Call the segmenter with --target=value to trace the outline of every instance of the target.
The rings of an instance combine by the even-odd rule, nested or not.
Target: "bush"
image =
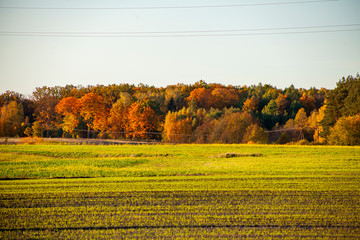
[[[301,140],[300,139],[297,143],[296,141],[296,145],[309,145],[310,142],[305,139]]]
[[[25,144],[32,144],[43,143],[44,141],[44,139],[39,137],[24,137],[26,138],[22,138],[20,142],[20,143]]]

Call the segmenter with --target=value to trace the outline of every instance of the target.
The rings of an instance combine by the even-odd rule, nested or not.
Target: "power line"
[[[237,29],[208,30],[190,31],[180,31],[148,32],[0,32],[0,36],[13,36],[36,37],[91,37],[114,38],[149,38],[182,37],[213,37],[240,36],[263,35],[279,35],[298,34],[321,33],[356,31],[360,31],[360,28],[352,28],[360,26],[360,24],[345,24],[341,25],[333,25],[311,26],[288,27],[270,28]],[[307,29],[314,29],[310,31]],[[297,31],[299,30],[305,30],[303,31]]]
[[[265,31],[284,30],[307,29],[335,28],[344,27],[349,27],[360,26],[360,24],[355,23],[353,24],[329,25],[306,26],[288,27],[266,28],[256,28],[234,29],[226,29],[204,30],[195,30],[173,31],[143,31],[121,32],[115,32],[117,31],[111,32],[0,32],[4,34],[39,34],[39,35],[43,34],[66,35],[109,35],[132,34],[174,34],[197,33],[210,33],[233,32],[256,31]]]
[[[180,9],[203,8],[218,8],[241,7],[267,6],[283,5],[302,4],[321,3],[341,1],[339,0],[308,0],[306,1],[281,2],[261,3],[238,4],[216,5],[201,5],[179,6],[158,6],[128,7],[38,7],[16,6],[0,6],[0,9],[9,9],[30,10],[145,10],[168,9]]]
[[[182,37],[217,37],[240,36],[245,36],[268,35],[281,35],[300,34],[323,33],[347,32],[356,31],[360,31],[360,27],[355,29],[349,29],[329,30],[307,31],[285,32],[273,32],[251,33],[245,33],[223,34],[188,34],[174,35],[176,34],[168,35],[78,35],[74,35],[64,34],[60,35],[54,34],[43,34],[21,33],[0,33],[1,36],[12,36],[35,37],[73,37],[78,37],[85,38],[83,37],[94,38],[159,38]]]

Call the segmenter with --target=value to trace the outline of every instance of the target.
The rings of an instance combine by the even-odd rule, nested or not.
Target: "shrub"
[[[26,138],[22,138],[20,142],[20,143],[25,144],[32,144],[43,143],[44,141],[44,139],[39,137],[24,137]]]

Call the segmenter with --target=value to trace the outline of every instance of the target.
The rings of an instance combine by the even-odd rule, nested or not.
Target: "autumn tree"
[[[243,138],[242,142],[245,143],[253,143],[264,144],[268,143],[268,138],[266,134],[265,133],[264,129],[260,127],[258,123],[252,123],[251,125],[246,128],[246,132]]]
[[[193,90],[190,94],[190,95],[187,99],[188,102],[194,101],[199,108],[210,109],[213,105],[213,98],[211,94],[211,89],[207,89],[203,87],[202,88],[198,88]]]
[[[108,120],[109,125],[109,129],[107,129],[111,132],[110,134],[114,137],[125,137],[125,133],[128,129],[127,124],[129,122],[128,117],[129,105],[123,104],[127,102],[125,100],[119,99],[111,108]]]
[[[62,96],[63,90],[62,92],[62,87],[58,86],[52,87],[42,86],[44,87],[36,87],[32,94],[33,97],[35,101],[41,101],[42,99],[49,98],[60,99],[64,96]]]
[[[308,125],[307,124],[308,119],[304,108],[301,108],[298,112],[295,117],[295,126],[297,126],[299,128],[304,128]]]
[[[34,137],[42,137],[43,135],[44,128],[42,126],[38,121],[35,121],[32,126],[32,130],[31,131]]]
[[[205,134],[206,131],[211,129],[203,129],[205,128],[200,129],[204,122],[208,112],[204,109],[200,109],[194,110],[196,109],[190,108],[183,108],[176,112],[168,112],[165,119],[164,126],[164,140],[168,142],[186,143],[195,142],[201,142],[205,143],[204,136],[201,134]],[[206,138],[209,136],[207,134]]]
[[[23,108],[24,122],[24,126],[25,128],[30,126],[30,125],[34,120],[34,115],[33,117],[34,109],[34,100],[25,98],[22,94],[12,91],[8,90],[0,95],[0,108],[8,105],[12,102],[15,101],[19,105],[21,104]]]
[[[118,84],[120,85],[114,84],[112,84],[107,86],[97,85],[96,87],[92,92],[97,94],[101,96],[107,108],[109,108],[118,101],[121,96],[122,93],[127,93],[131,95],[134,91],[135,86],[134,85],[124,84]]]
[[[207,143],[211,143],[211,135],[213,130],[215,126],[217,121],[215,118],[211,117],[208,117],[193,131],[192,136],[192,142],[198,143],[200,144]]]
[[[239,96],[236,90],[231,88],[219,87],[217,87],[211,91],[212,99],[213,97],[212,104],[213,104],[212,107],[215,108],[220,109],[233,107],[239,103]]]
[[[305,138],[308,140],[313,140],[308,138],[310,138],[309,134],[310,135],[313,136],[313,132],[309,133],[307,128],[308,126],[308,119],[304,108],[301,108],[296,115],[294,120],[295,124],[295,125],[298,129],[299,133],[299,135],[298,139],[301,140]]]
[[[308,121],[307,123],[308,127],[314,130],[314,134],[313,139],[319,143],[323,143],[325,140],[326,139],[322,137],[323,128],[320,124],[323,119],[325,115],[325,112],[326,106],[322,106],[319,110],[315,111],[313,111],[311,115],[308,117]]]
[[[102,97],[95,93],[89,93],[85,95],[79,100],[81,108],[80,109],[80,114],[81,116],[84,120],[88,128],[88,139],[90,136],[90,129],[102,131],[106,130],[107,126],[107,121],[108,113],[104,102],[102,98]]]
[[[246,130],[255,120],[251,113],[245,112],[234,112],[228,111],[217,121],[215,125],[211,134],[211,142],[220,143],[242,143],[246,132]]]
[[[308,96],[305,92],[299,100],[303,107],[307,115],[308,117],[312,111],[316,109],[315,100],[312,96]]]
[[[185,106],[186,101],[182,92],[181,94],[180,88],[177,86],[168,86],[165,91],[165,102],[168,111],[177,111],[181,109]]]
[[[356,114],[358,115],[343,117],[339,118],[335,125],[330,130],[330,134],[328,138],[328,140],[330,144],[341,145],[360,145],[360,114]]]
[[[8,105],[10,102],[15,101],[18,103],[20,103],[23,98],[24,100],[24,96],[23,95],[13,91],[9,91],[9,90],[0,95],[0,107],[5,106],[3,105]]]
[[[72,134],[74,130],[78,125],[80,120],[80,115],[81,105],[79,99],[77,99],[73,97],[66,97],[59,101],[55,108],[56,112],[63,115],[64,116],[63,121],[60,126],[61,126],[64,131],[69,133]]]
[[[164,127],[164,139],[166,142],[185,143],[189,143],[191,142],[191,138],[193,131],[192,123],[193,121],[193,115],[189,110],[189,109],[184,108],[177,112],[168,112],[165,118]]]
[[[271,88],[261,97],[268,102],[269,101],[272,99],[274,99],[275,100],[279,95],[281,91],[277,89],[273,88]]]
[[[275,100],[278,112],[278,113],[282,115],[287,114],[287,111],[290,105],[290,103],[287,99],[287,96],[282,94],[279,94],[277,98]]]
[[[127,137],[131,137],[134,139],[148,139],[152,137],[155,133],[159,131],[160,121],[159,122],[160,117],[156,113],[156,112],[149,104],[145,104],[140,101],[131,104],[128,114],[128,121],[127,125],[128,129]]]
[[[50,131],[54,131],[54,130],[58,129],[60,119],[60,115],[55,111],[55,108],[59,101],[60,100],[56,97],[50,95],[48,96],[44,95],[46,96],[43,96],[35,102],[35,109],[34,113],[35,119],[37,123],[42,129],[47,131],[47,137],[50,137]]]
[[[255,96],[251,96],[253,97],[249,98],[244,102],[242,110],[246,112],[254,112],[258,111],[259,106],[259,102],[260,102],[258,98]]]
[[[21,134],[22,129],[22,125],[24,118],[23,108],[21,103],[18,104],[16,101],[12,101],[7,104],[2,107],[1,106],[0,117],[0,135],[5,136],[13,137]]]

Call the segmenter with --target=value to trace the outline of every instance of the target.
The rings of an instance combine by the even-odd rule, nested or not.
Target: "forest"
[[[0,95],[0,137],[7,137],[91,138],[156,141],[170,143],[268,143],[285,144],[289,143],[312,144],[360,145],[360,77],[359,72],[355,77],[350,75],[339,80],[335,89],[298,89],[291,85],[283,90],[273,86],[260,84],[249,86],[225,86],[221,84],[209,84],[202,80],[192,84],[181,84],[158,87],[141,84],[137,85],[121,84],[86,86],[75,86],[71,85],[50,87],[37,87],[30,97],[25,97],[21,94],[13,91],[7,91]]]

